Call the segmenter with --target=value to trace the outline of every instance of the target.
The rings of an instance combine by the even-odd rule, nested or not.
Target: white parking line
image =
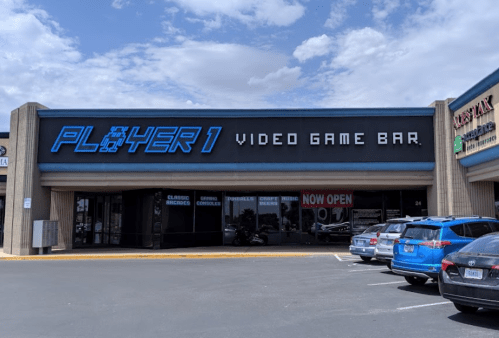
[[[368,284],[368,286],[384,285],[389,284],[405,283],[407,282],[405,281],[398,281],[394,282],[388,282],[382,283]]]
[[[336,254],[334,256],[340,261],[344,261]]]
[[[334,256],[340,261],[355,261],[359,260],[359,257],[351,255],[343,255],[340,257],[339,255],[335,254]]]
[[[441,303],[436,303],[420,305],[412,306],[407,307],[397,308],[397,310],[404,310],[416,308],[432,306],[439,305],[450,304],[453,302],[439,302]]]
[[[385,270],[389,270],[389,269],[385,267],[386,268],[382,268],[368,269],[352,270],[347,271],[349,272],[354,272],[369,271],[374,271]]]

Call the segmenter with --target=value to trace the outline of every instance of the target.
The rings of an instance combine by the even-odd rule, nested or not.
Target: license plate
[[[357,245],[362,246],[364,246],[365,241],[363,240],[357,240]]]
[[[476,279],[482,279],[483,274],[483,270],[481,269],[475,269],[465,268],[465,272],[464,276],[465,278]]]
[[[404,245],[404,252],[411,253],[414,251],[414,245]]]

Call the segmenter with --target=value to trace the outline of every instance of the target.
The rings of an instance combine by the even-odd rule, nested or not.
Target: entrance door
[[[76,207],[75,218],[75,222],[74,247],[88,246],[115,245],[120,244],[121,232],[121,195],[97,195],[95,196],[76,196],[75,203]]]

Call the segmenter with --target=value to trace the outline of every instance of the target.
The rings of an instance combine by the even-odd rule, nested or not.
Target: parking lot
[[[395,336],[414,337],[428,336],[443,337],[497,337],[499,332],[498,312],[485,310],[469,315],[460,314],[450,302],[440,296],[436,282],[419,287],[409,286],[402,277],[392,274],[385,264],[374,261],[367,263],[352,255],[320,255],[306,257],[203,259],[41,261],[0,261],[0,337],[128,337],[151,336],[188,337],[385,337]]]

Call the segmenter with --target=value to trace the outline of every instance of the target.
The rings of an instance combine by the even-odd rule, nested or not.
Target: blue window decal
[[[152,135],[155,128],[153,127],[147,127],[146,131],[143,135],[137,133],[140,129],[140,127],[138,126],[134,126],[131,130],[126,141],[127,144],[130,144],[130,147],[128,151],[130,153],[135,153],[137,149],[140,144],[147,144],[149,141]]]
[[[99,152],[104,153],[108,152],[112,153],[117,152],[118,148],[122,146],[125,141],[126,137],[126,132],[129,127],[121,126],[112,126],[109,133],[104,136],[100,144]]]
[[[83,126],[64,126],[61,130],[60,134],[59,135],[53,145],[51,149],[51,153],[52,152],[58,153],[59,149],[62,144],[77,144],[80,137],[85,127]]]
[[[195,143],[202,128],[200,127],[181,127],[177,134],[168,152],[174,154],[179,147],[183,153],[190,153],[192,149],[191,145]]]
[[[74,152],[96,152],[99,146],[99,144],[86,143],[93,129],[93,126],[87,126],[83,132],[76,147],[75,148]]]
[[[168,152],[168,150],[178,129],[178,127],[157,127],[154,133],[145,150],[145,153],[164,153]]]
[[[222,127],[210,127],[207,133],[208,137],[203,147],[202,152],[203,153],[211,153],[212,150],[215,144],[217,139],[221,133]]]

